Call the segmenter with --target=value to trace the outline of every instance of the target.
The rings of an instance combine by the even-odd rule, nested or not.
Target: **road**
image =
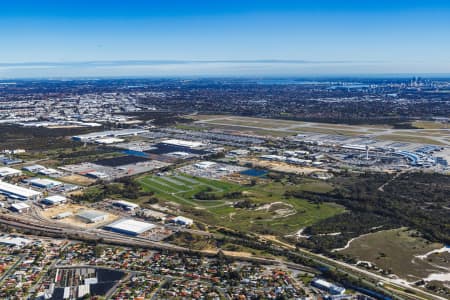
[[[125,236],[115,233],[98,229],[92,229],[88,231],[80,231],[80,229],[64,228],[60,228],[53,222],[46,223],[40,218],[36,220],[15,215],[0,215],[0,223],[18,228],[41,231],[41,235],[50,234],[55,234],[74,239],[84,239],[97,240],[102,239],[104,243],[118,244],[128,246],[146,247],[156,249],[183,252],[196,252],[208,255],[212,255],[211,251],[193,251],[189,249],[162,242],[152,242],[145,238]],[[435,295],[423,290],[371,272],[347,263],[332,259],[320,254],[313,253],[305,249],[296,249],[291,245],[277,241],[278,246],[295,254],[301,253],[306,257],[322,265],[326,264],[333,267],[337,267],[345,273],[361,277],[361,275],[371,280],[383,283],[401,290],[406,289],[416,292],[416,295],[408,294],[408,298],[420,299],[426,299],[445,300],[445,298]],[[272,264],[281,264],[284,262],[257,258]],[[240,257],[240,259],[246,259],[250,260],[255,258],[249,257]],[[272,240],[268,240],[261,236],[260,240],[273,242]],[[395,293],[403,294],[405,293],[395,289]],[[425,295],[426,297],[422,297],[418,295]]]
[[[20,255],[18,260],[0,277],[0,285],[2,285],[5,278],[11,274],[11,272],[13,272],[19,264],[21,264],[24,258],[24,255]]]
[[[427,298],[420,297],[420,296],[409,293],[405,294],[409,297],[412,297],[418,299],[431,299],[446,300],[446,298],[441,297],[410,285],[401,283],[396,280],[388,278],[384,276],[377,274],[371,272],[366,270],[344,262],[329,258],[321,254],[313,253],[305,249],[299,248],[296,249],[294,246],[278,241],[279,245],[280,245],[286,248],[300,252],[311,258],[320,260],[318,262],[325,262],[332,266],[340,266],[346,269],[349,269],[353,271],[357,274],[362,274],[372,279],[374,279],[384,284],[386,284],[403,289],[407,289],[427,296]],[[396,293],[401,293],[399,290],[395,290]],[[264,236],[259,238],[264,239]]]

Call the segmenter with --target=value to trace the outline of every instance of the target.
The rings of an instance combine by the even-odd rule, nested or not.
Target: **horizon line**
[[[116,60],[85,60],[63,61],[34,61],[12,62],[0,62],[0,66],[8,67],[21,66],[43,66],[54,65],[58,66],[69,65],[108,65],[129,64],[133,65],[140,64],[147,64],[151,65],[160,64],[191,64],[226,63],[237,63],[256,64],[260,63],[281,64],[331,64],[374,63],[387,63],[390,61],[380,60],[313,60],[291,59],[129,59],[131,60],[123,59]]]

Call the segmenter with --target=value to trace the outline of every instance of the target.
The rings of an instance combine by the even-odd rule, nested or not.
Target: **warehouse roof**
[[[51,203],[57,203],[64,202],[68,199],[66,197],[59,195],[55,195],[53,196],[49,196],[44,199],[44,201]]]
[[[118,201],[114,201],[114,204],[125,207],[130,207],[128,208],[134,209],[139,208],[139,205],[136,204],[131,202],[120,200],[116,200]]]
[[[173,145],[188,147],[196,148],[201,146],[204,144],[201,142],[195,141],[191,141],[176,139],[170,139],[162,141],[162,143]]]
[[[113,230],[117,230],[123,232],[134,234],[140,234],[149,230],[157,226],[155,225],[150,223],[139,221],[132,219],[127,218],[125,219],[121,219],[106,226],[106,228]]]
[[[77,216],[82,218],[90,220],[94,220],[98,218],[101,218],[106,216],[106,213],[98,211],[92,210],[84,210],[77,213]]]
[[[19,175],[22,173],[19,170],[7,167],[0,167],[0,177],[11,176],[15,175]]]
[[[14,185],[1,181],[0,182],[0,190],[1,190],[10,194],[17,195],[22,197],[29,198],[39,196],[41,195],[41,193],[33,190],[21,187]]]
[[[19,211],[20,210],[30,208],[30,206],[28,204],[19,202],[20,203],[15,203],[11,204],[11,207]]]
[[[29,179],[29,183],[34,184],[32,185],[45,186],[57,186],[62,185],[62,183],[58,181],[45,178],[34,178],[30,180]]]
[[[23,238],[17,237],[3,236],[1,237],[0,238],[0,244],[12,245],[17,246],[23,246],[27,245],[31,243],[31,240]]]

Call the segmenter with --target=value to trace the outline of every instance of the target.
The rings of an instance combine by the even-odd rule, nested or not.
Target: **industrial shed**
[[[7,167],[0,167],[0,177],[10,177],[19,176],[23,173],[22,172],[16,169]]]
[[[45,178],[33,178],[28,181],[31,185],[40,188],[45,189],[49,189],[62,185],[62,183],[58,181]]]
[[[28,204],[20,202],[21,203],[15,203],[11,204],[10,209],[13,211],[20,213],[27,212],[30,208],[30,206]]]
[[[106,220],[107,216],[107,214],[103,212],[92,210],[85,210],[80,212],[76,214],[76,216],[84,221],[84,222],[89,223],[95,223],[100,222]]]
[[[120,200],[113,202],[113,206],[119,207],[125,210],[132,211],[140,207],[136,204],[131,202]]]
[[[59,195],[55,195],[53,196],[49,196],[43,199],[42,202],[43,203],[49,205],[57,205],[63,203],[65,203],[67,200],[67,198],[63,196]]]
[[[42,193],[29,189],[21,187],[1,181],[0,182],[0,194],[2,194],[10,198],[22,200],[35,200],[39,199],[42,195]]]
[[[126,219],[121,219],[110,224],[106,226],[105,225],[105,229],[119,233],[136,236],[154,228],[156,225],[149,223],[128,218],[124,218]]]

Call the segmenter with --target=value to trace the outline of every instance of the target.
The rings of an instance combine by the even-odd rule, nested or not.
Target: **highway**
[[[324,255],[311,252],[305,249],[299,248],[296,249],[294,246],[286,244],[287,243],[277,242],[281,247],[300,252],[306,256],[310,258],[314,259],[319,263],[324,264],[324,263],[331,267],[339,266],[345,268],[340,270],[349,273],[344,269],[351,270],[356,274],[363,275],[367,277],[378,281],[384,285],[388,284],[388,285],[396,287],[400,289],[389,289],[393,292],[402,294],[408,298],[421,299],[427,299],[446,300],[446,298],[441,297],[418,288],[400,282],[396,280],[385,277],[357,267],[353,265],[324,256]],[[414,292],[418,294],[416,294],[401,292],[402,289],[406,289]],[[418,295],[424,295],[427,297],[422,297]],[[265,239],[262,236],[261,239]]]

